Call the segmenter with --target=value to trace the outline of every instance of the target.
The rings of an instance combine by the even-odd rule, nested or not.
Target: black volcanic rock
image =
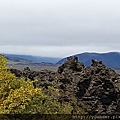
[[[58,72],[59,73],[61,73],[67,71],[65,70],[69,70],[70,72],[70,70],[79,72],[83,70],[84,66],[84,64],[79,62],[78,63],[78,58],[77,57],[73,57],[71,56],[67,58],[67,62],[66,60],[60,67],[59,65]]]
[[[85,109],[86,112],[90,114],[120,114],[120,109],[119,111],[120,105],[120,75],[110,68],[108,68],[100,61],[96,60],[92,60],[92,62],[91,66],[89,66],[85,67],[83,63],[79,62],[77,57],[68,57],[66,61],[58,68],[57,72],[55,72],[47,70],[43,70],[38,72],[32,71],[28,68],[24,69],[22,73],[22,75],[31,79],[32,80],[36,78],[38,79],[38,82],[35,82],[34,85],[36,87],[42,87],[46,89],[49,87],[47,86],[52,86],[59,89],[60,93],[60,95],[57,101],[64,102],[62,101],[67,102],[76,103],[76,105],[84,108],[85,107],[80,104],[81,103],[87,106],[87,109]],[[14,73],[17,75],[19,73],[17,73],[13,70],[10,71]]]
[[[22,76],[22,72],[20,70],[14,69],[10,69],[10,72],[14,74],[15,74],[16,77],[21,77]]]

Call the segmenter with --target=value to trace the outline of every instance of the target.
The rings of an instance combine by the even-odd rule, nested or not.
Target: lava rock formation
[[[30,70],[28,67],[23,70],[24,71],[20,71],[16,69],[11,69],[10,71],[16,75],[18,77],[23,77],[31,79],[31,80],[38,79],[38,82],[34,82],[34,87],[42,87],[46,89],[49,87],[47,86],[52,86],[55,88],[59,89],[60,93],[60,95],[58,99],[61,103],[62,101],[67,102],[71,102],[71,103],[75,101],[78,107],[83,107],[86,113],[93,114],[93,115],[98,114],[120,114],[120,75],[110,68],[108,68],[101,62],[103,61],[92,60],[92,62],[91,66],[84,66],[84,64],[79,62],[77,57],[68,57],[66,61],[60,66],[59,66],[57,71],[56,72],[48,70],[34,71]],[[81,103],[88,107],[81,106],[80,102]]]

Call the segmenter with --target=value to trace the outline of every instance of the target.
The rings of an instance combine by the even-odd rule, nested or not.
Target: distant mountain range
[[[83,53],[74,55],[72,56],[77,56],[79,61],[79,62],[83,62],[85,66],[90,66],[91,65],[91,61],[92,59],[104,61],[102,62],[108,67],[116,69],[120,69],[120,53],[119,52],[115,52],[103,53],[91,53],[85,52],[87,53]],[[57,62],[57,64],[61,64],[68,58],[65,58],[61,59],[61,60]]]
[[[86,52],[84,53],[73,55],[71,56],[77,56],[79,61],[79,62],[83,62],[85,66],[89,66],[91,65],[91,61],[92,59],[104,61],[102,62],[108,67],[116,69],[120,69],[120,53],[118,52],[101,53],[92,53]],[[59,64],[57,65],[64,63],[64,61],[68,58],[62,58],[64,59],[60,58],[46,57],[33,56],[29,55],[24,55],[8,54],[4,54],[7,58],[8,60],[16,63],[29,64],[35,63],[50,64]]]
[[[23,55],[9,54],[4,54],[9,61],[18,62],[23,62],[36,63],[45,63],[43,64],[47,63],[51,63],[54,64],[60,60],[62,58],[45,57],[34,56],[28,55]]]

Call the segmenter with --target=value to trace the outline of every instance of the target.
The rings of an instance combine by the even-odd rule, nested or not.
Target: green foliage
[[[0,113],[3,114],[29,114],[27,113],[34,114],[38,114],[36,113],[45,114],[70,114],[72,109],[72,106],[69,104],[64,104],[66,103],[61,104],[55,100],[50,97],[46,95],[42,92],[42,89],[38,88],[34,89],[34,88],[29,89],[29,88],[20,87],[22,88],[17,89],[12,92],[10,92],[10,93],[6,100],[4,100],[2,105],[1,106]]]
[[[7,59],[2,55],[0,55],[0,81],[11,79],[13,79],[15,76],[9,72],[6,65],[7,63]]]

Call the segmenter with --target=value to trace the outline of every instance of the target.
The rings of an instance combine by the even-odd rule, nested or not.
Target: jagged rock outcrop
[[[113,70],[109,68],[106,68],[105,65],[103,65],[101,61],[98,61],[92,60],[92,65],[90,67],[86,67],[84,71],[85,71],[85,74],[86,78],[83,77],[81,82],[80,80],[77,86],[78,86],[78,92],[77,96],[87,105],[90,106],[88,112],[92,114],[110,114],[114,113],[118,104],[118,100],[120,99],[119,94],[120,96],[120,91],[119,86],[120,82],[120,78],[119,74],[118,74]],[[87,74],[90,73],[92,74]],[[80,92],[83,91],[82,93]]]
[[[84,110],[87,112],[91,114],[116,114],[120,113],[120,75],[110,68],[108,68],[101,62],[103,61],[92,60],[92,62],[91,66],[89,66],[85,67],[83,63],[78,62],[78,58],[76,57],[68,57],[66,61],[58,68],[57,72],[52,71],[48,70],[42,70],[38,72],[34,71],[32,71],[28,68],[25,68],[22,73],[20,71],[16,72],[18,70],[11,70],[11,72],[16,74],[17,77],[21,76],[20,75],[30,79],[33,80],[36,78],[38,79],[38,82],[35,82],[34,85],[36,87],[42,87],[46,89],[50,86],[54,86],[54,87],[59,89],[60,93],[60,97],[57,99],[61,102],[63,101],[67,102],[71,102],[71,104],[74,100],[80,108],[81,107],[80,102],[81,102],[88,107]]]

